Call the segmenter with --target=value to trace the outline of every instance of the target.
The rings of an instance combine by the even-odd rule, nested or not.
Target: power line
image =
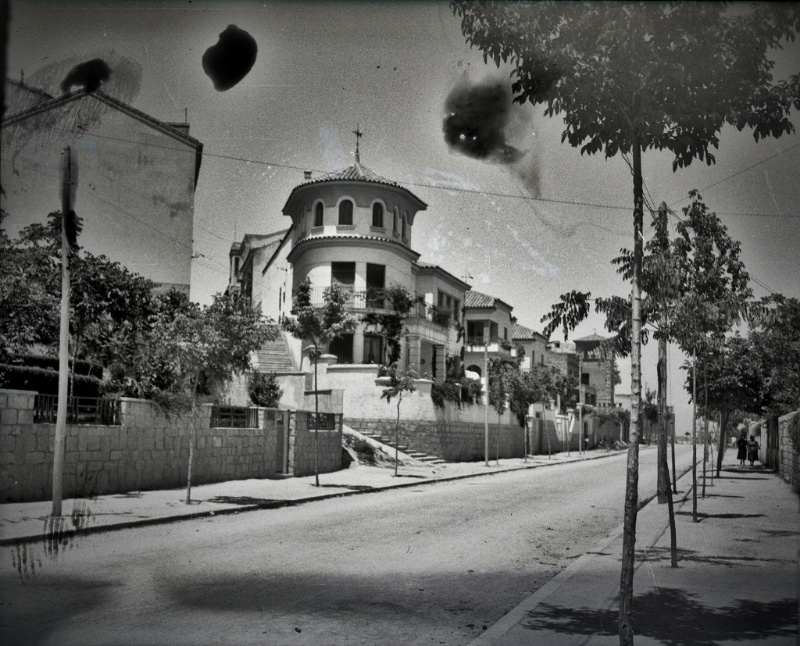
[[[703,192],[718,185],[742,174],[779,156],[796,148],[800,147],[800,141],[770,156],[732,174],[700,189],[699,192]],[[685,196],[679,200],[672,202],[669,206],[673,206],[687,199]]]

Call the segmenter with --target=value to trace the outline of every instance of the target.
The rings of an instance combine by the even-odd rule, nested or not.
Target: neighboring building
[[[467,369],[483,377],[485,358],[492,359],[498,358],[513,362],[516,353],[512,352],[513,320],[511,313],[513,308],[502,300],[475,290],[469,290],[466,294],[464,302],[464,323],[466,330],[466,343],[464,349],[464,365]]]
[[[43,222],[48,213],[61,209],[60,184],[63,148],[70,146],[73,160],[78,169],[74,208],[84,222],[79,244],[92,253],[107,255],[130,270],[156,282],[163,289],[175,287],[188,294],[191,277],[194,197],[202,156],[202,144],[188,134],[189,124],[173,124],[162,122],[98,90],[89,92],[82,89],[56,97],[18,81],[8,80],[5,85],[8,109],[0,126],[2,159],[0,165],[0,182],[4,188],[3,206],[12,222],[17,217],[23,222]]]
[[[574,340],[576,351],[581,359],[581,386],[592,388],[596,396],[593,402],[583,401],[601,407],[615,407],[614,395],[615,379],[615,360],[613,348],[609,343],[610,339],[596,334],[588,336]]]
[[[339,364],[382,364],[388,362],[394,343],[399,343],[401,364],[440,382],[446,377],[447,357],[458,362],[462,307],[469,285],[438,266],[419,262],[419,255],[411,246],[413,226],[417,213],[426,209],[426,204],[405,188],[376,174],[362,165],[357,152],[356,163],[343,170],[316,178],[306,171],[305,181],[293,189],[283,209],[284,214],[293,220],[288,230],[262,236],[249,235],[230,249],[231,276],[229,289],[241,290],[267,316],[279,320],[291,312],[293,289],[307,278],[311,282],[313,302],[323,305],[324,290],[335,283],[349,292],[349,308],[358,317],[368,314],[392,315],[390,304],[375,291],[399,286],[418,299],[418,304],[407,317],[405,335],[396,341],[387,338],[378,327],[361,322],[353,333],[336,338],[327,349]],[[303,368],[302,344],[285,334],[279,342],[291,356],[292,365]],[[268,362],[262,362],[258,369],[269,370]]]
[[[533,365],[546,365],[547,345],[547,338],[543,335],[514,321],[512,332],[512,341],[518,358],[519,356],[519,350],[522,349],[522,358],[520,362],[520,370],[530,370]]]

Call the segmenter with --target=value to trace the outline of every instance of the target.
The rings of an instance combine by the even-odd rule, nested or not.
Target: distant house
[[[411,247],[414,219],[428,207],[410,191],[363,166],[357,156],[356,163],[342,170],[315,178],[307,171],[303,182],[292,190],[282,211],[292,221],[289,229],[265,235],[247,235],[230,250],[231,275],[228,289],[239,290],[267,316],[279,320],[290,314],[295,287],[307,279],[311,282],[313,302],[323,305],[325,289],[335,284],[348,293],[348,308],[360,319],[366,314],[393,315],[393,308],[381,291],[398,286],[417,300],[406,320],[406,330],[400,339],[389,339],[381,328],[361,321],[354,332],[333,340],[327,350],[339,365],[387,364],[394,344],[399,344],[401,364],[436,381],[445,380],[448,357],[455,366],[460,359],[460,336],[462,308],[469,285],[440,266],[419,261],[420,254]],[[303,344],[286,334],[262,353],[258,370],[304,369]]]
[[[464,365],[466,369],[483,376],[485,359],[502,359],[510,362],[515,361],[516,354],[513,350],[512,340],[514,323],[511,313],[514,308],[500,299],[474,290],[469,290],[466,294],[464,304],[464,314],[466,333],[466,342],[464,348]]]
[[[512,330],[512,341],[519,360],[520,360],[520,370],[530,370],[534,365],[538,365],[542,366],[546,365],[547,345],[547,338],[541,333],[514,322]]]
[[[68,145],[78,172],[74,209],[85,225],[79,243],[91,253],[108,255],[129,269],[159,284],[162,289],[176,288],[188,294],[191,276],[194,198],[202,157],[203,144],[189,135],[189,124],[164,123],[101,91],[76,90],[57,97],[19,81],[6,80],[5,91],[8,108],[0,125],[1,145],[0,181],[5,194],[2,199],[10,221],[43,222],[48,213],[61,209],[60,188],[62,150]]]
[[[614,391],[616,374],[615,367],[615,359],[613,347],[609,343],[610,339],[597,334],[593,334],[582,338],[574,339],[575,348],[581,359],[581,386],[593,389],[594,393],[594,402],[583,401],[601,407],[615,407]]]

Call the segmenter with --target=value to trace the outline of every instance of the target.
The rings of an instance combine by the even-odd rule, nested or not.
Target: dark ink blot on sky
[[[203,55],[202,60],[203,70],[212,81],[215,89],[219,91],[225,91],[237,85],[251,70],[255,62],[258,49],[256,41],[249,33],[234,25],[230,25],[220,34],[218,42],[207,49]]]
[[[518,161],[524,154],[506,142],[506,129],[510,123],[512,100],[509,88],[500,81],[488,81],[472,84],[468,81],[461,81],[448,95],[445,102],[445,115],[443,126],[445,140],[451,148],[462,154],[473,158],[503,163],[512,163]]]
[[[109,80],[111,76],[111,68],[103,59],[95,58],[77,65],[72,68],[62,82],[61,87],[62,92],[66,93],[73,87],[83,87],[88,92],[96,90],[105,82]]]

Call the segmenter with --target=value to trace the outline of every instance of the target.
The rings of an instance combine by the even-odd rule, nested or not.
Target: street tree
[[[716,160],[710,149],[719,146],[718,133],[725,124],[752,129],[756,140],[768,136],[778,137],[795,130],[789,118],[791,107],[800,108],[800,76],[796,75],[788,82],[773,82],[773,62],[766,54],[785,38],[792,39],[800,27],[800,12],[796,5],[758,4],[748,12],[729,12],[724,4],[646,3],[472,2],[468,0],[452,0],[451,5],[469,45],[478,48],[497,65],[510,64],[516,101],[546,106],[545,116],[564,115],[563,140],[589,154],[603,152],[607,158],[630,154],[633,178],[632,367],[632,391],[633,409],[626,490],[619,623],[620,644],[633,643],[632,604],[638,473],[638,411],[641,392],[640,367],[640,289],[642,252],[643,189],[641,154],[647,150],[668,150],[674,155],[673,170],[690,165],[696,158],[711,164]]]
[[[28,225],[13,242],[3,233],[0,239],[0,327],[5,354],[22,354],[36,344],[55,350],[58,340],[60,284],[60,259],[61,213],[54,212],[49,214],[46,222]],[[73,366],[76,359],[86,359],[108,367],[123,344],[140,329],[154,309],[153,283],[127,269],[103,255],[97,256],[77,247],[70,250],[70,354]],[[80,219],[76,223],[80,231]]]
[[[722,460],[727,444],[726,435],[730,420],[736,412],[762,414],[769,403],[769,369],[748,338],[736,334],[722,339],[718,343],[706,345],[696,356],[696,360],[683,365],[687,373],[685,388],[703,415],[708,417],[717,412],[720,418],[719,441],[716,469],[718,478],[721,468]],[[696,396],[695,375],[703,382],[705,391],[703,400]]]
[[[235,375],[251,369],[251,355],[266,342],[276,337],[277,329],[273,322],[264,318],[260,311],[251,308],[245,299],[216,294],[210,306],[201,306],[191,302],[184,296],[175,293],[160,300],[158,310],[152,315],[149,328],[143,336],[139,351],[122,359],[115,367],[120,388],[125,394],[151,399],[168,415],[190,416],[190,428],[186,504],[191,504],[191,494],[198,408],[204,402],[214,398],[221,387]]]
[[[312,290],[310,280],[306,279],[298,287],[293,300],[292,316],[285,317],[282,321],[283,329],[291,333],[294,337],[311,344],[311,352],[314,364],[315,425],[314,434],[314,462],[315,486],[319,487],[318,455],[319,409],[318,372],[318,361],[322,351],[335,337],[352,332],[357,324],[357,319],[347,310],[348,293],[335,284],[325,289],[321,307],[312,302]]]
[[[401,370],[395,361],[389,368],[386,375],[389,380],[388,386],[382,391],[381,398],[390,403],[393,398],[397,396],[397,413],[395,429],[395,477],[398,477],[399,459],[399,447],[400,409],[404,393],[412,393],[416,391],[415,380],[418,376],[415,370],[409,368]]]
[[[516,365],[499,358],[490,360],[488,368],[488,387],[489,403],[494,409],[498,416],[498,425],[500,422],[501,418],[507,407],[508,402],[508,398],[511,392],[511,385],[520,369]],[[495,435],[496,460],[499,465],[499,430]]]
[[[528,413],[531,405],[538,402],[543,402],[555,395],[552,368],[533,364],[529,370],[519,370],[509,372],[509,405],[511,410],[516,416],[524,431],[524,459],[527,463],[527,457],[530,452],[529,441]]]
[[[767,377],[764,407],[766,413],[772,416],[780,416],[800,408],[800,301],[795,298],[788,298],[780,294],[775,294],[763,299],[756,308],[749,337],[752,351],[760,358],[761,364],[767,369]]]

